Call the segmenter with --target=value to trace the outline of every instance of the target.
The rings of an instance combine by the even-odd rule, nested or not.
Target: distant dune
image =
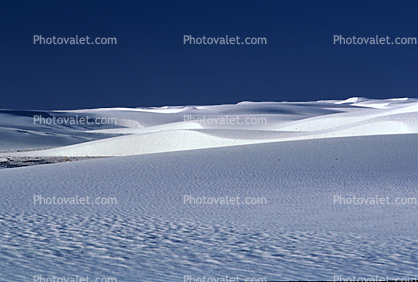
[[[398,99],[376,100],[355,97],[342,101],[324,101],[299,103],[243,102],[236,105],[201,106],[148,108],[129,108],[99,109],[72,111],[43,112],[44,123],[40,125],[39,113],[6,111],[1,112],[1,120],[0,134],[5,142],[0,146],[0,150],[8,150],[21,148],[52,149],[33,152],[13,153],[14,156],[123,156],[200,149],[285,141],[304,140],[324,138],[418,133],[418,99]],[[90,120],[90,124],[70,124],[71,119],[78,121],[87,116]],[[62,124],[46,124],[52,116],[57,120],[60,116]]]

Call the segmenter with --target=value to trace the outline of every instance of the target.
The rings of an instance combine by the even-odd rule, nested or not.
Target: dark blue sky
[[[166,1],[130,1],[98,2],[82,1],[55,2],[32,1],[3,4],[0,10],[1,37],[0,42],[0,78],[1,108],[26,109],[68,109],[125,106],[129,107],[234,103],[241,101],[303,101],[323,99],[343,99],[354,96],[374,98],[418,97],[418,45],[367,46],[363,45],[334,45],[332,41],[334,33],[346,36],[363,36],[418,37],[418,5],[413,2],[389,1],[218,1]],[[95,46],[33,45],[33,35],[65,37],[70,36],[117,37],[118,45]],[[268,45],[244,45],[183,45],[184,34],[212,37],[222,36],[267,37]]]

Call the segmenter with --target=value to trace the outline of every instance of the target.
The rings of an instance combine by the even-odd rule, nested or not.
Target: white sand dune
[[[3,151],[21,148],[36,148],[44,150],[11,151],[0,154],[1,162],[12,156],[108,156],[113,157],[0,170],[0,281],[33,281],[35,275],[44,277],[115,277],[119,281],[184,281],[184,277],[221,279],[227,277],[266,279],[270,281],[296,280],[309,281],[362,278],[365,282],[377,278],[404,279],[418,277],[418,203],[396,204],[394,199],[417,199],[418,134],[418,101],[414,99],[371,100],[363,98],[351,98],[344,101],[323,101],[302,103],[244,102],[236,105],[169,107],[153,109],[99,109],[72,111],[43,112],[44,116],[57,114],[73,117],[77,115],[115,118],[122,123],[118,125],[31,125],[31,112],[1,112],[1,131]],[[82,197],[116,199],[115,204],[34,204],[34,196],[65,198]],[[263,124],[208,124],[187,120],[190,116],[212,118],[232,117],[266,119]],[[346,198],[389,198],[388,204],[337,204],[335,196]],[[219,199],[227,197],[239,197],[235,204],[202,204],[186,201],[186,197]],[[244,203],[247,198],[258,200],[256,204]]]
[[[142,109],[132,109],[120,108],[72,111],[67,113],[90,115],[116,119],[120,125],[97,130],[94,126],[77,131],[92,138],[100,139],[67,146],[33,152],[16,153],[12,155],[41,156],[123,156],[200,149],[285,141],[356,136],[365,136],[395,134],[411,134],[418,133],[418,101],[413,99],[370,100],[363,98],[351,98],[344,101],[327,101],[300,103],[275,103],[271,102],[259,103],[245,102],[233,105],[190,107],[169,107]],[[125,135],[117,137],[102,139],[106,134]],[[76,134],[73,129],[66,135]],[[274,131],[272,135],[265,131]],[[2,134],[7,135],[3,129]]]
[[[365,197],[417,197],[417,134],[335,138],[274,143],[112,158],[0,170],[0,192],[2,196],[0,203],[0,273],[6,276],[1,281],[33,281],[33,275],[65,277],[76,274],[94,277],[115,277],[120,281],[184,281],[184,276],[205,277],[239,276],[242,282],[246,277],[265,278],[270,281],[295,280],[333,280],[335,275],[346,277],[414,277],[418,274],[417,255],[417,205],[334,205],[334,195]],[[34,194],[46,197],[113,197],[118,205],[33,205]],[[195,205],[183,202],[186,194],[195,197],[238,197],[266,198],[266,205]]]

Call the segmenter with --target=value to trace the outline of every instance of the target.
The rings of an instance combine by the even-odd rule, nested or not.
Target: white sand
[[[334,276],[371,278],[388,276],[394,278],[418,277],[417,204],[396,205],[392,202],[397,198],[418,198],[416,169],[418,165],[417,134],[417,101],[410,99],[375,101],[364,99],[350,99],[345,101],[326,101],[306,103],[242,103],[235,105],[148,109],[144,110],[109,109],[85,110],[89,112],[137,122],[130,128],[109,127],[102,130],[95,127],[67,129],[66,139],[81,132],[108,138],[106,131],[125,135],[92,141],[41,151],[7,153],[2,155],[67,155],[116,156],[120,157],[7,169],[0,170],[0,267],[1,281],[33,281],[33,275],[65,277],[79,275],[94,277],[115,277],[120,281],[184,281],[184,276],[220,278],[230,276],[266,278],[270,280],[334,280]],[[261,126],[211,126],[182,121],[184,114],[198,115],[268,116],[268,124]],[[117,199],[117,205],[33,205],[34,194],[49,197],[108,197]],[[342,205],[334,202],[334,196],[363,198],[390,197],[391,204]],[[184,203],[184,196],[218,198],[240,196],[240,205],[202,204]],[[249,205],[241,203],[246,197],[267,199],[265,204]],[[72,111],[71,115],[86,111]]]

